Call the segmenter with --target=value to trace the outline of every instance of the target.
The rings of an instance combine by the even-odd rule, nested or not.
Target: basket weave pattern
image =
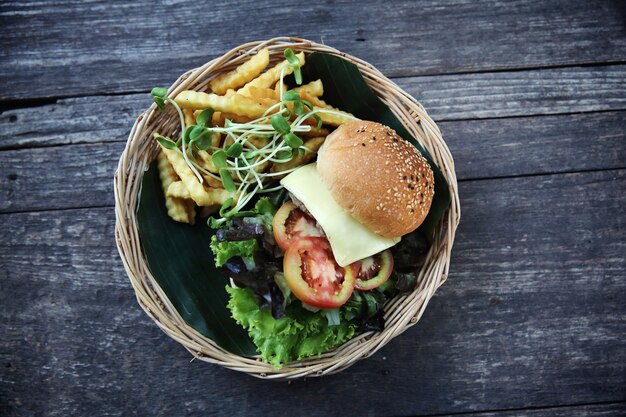
[[[165,333],[183,345],[198,359],[266,379],[290,379],[307,376],[318,376],[339,372],[363,358],[371,356],[392,339],[403,332],[418,321],[435,291],[447,278],[451,251],[456,229],[460,219],[460,211],[456,177],[453,160],[437,126],[418,102],[368,63],[324,45],[297,38],[275,38],[267,41],[247,43],[232,50],[222,56],[184,74],[169,88],[169,96],[173,97],[183,90],[208,91],[208,82],[216,75],[233,69],[265,46],[269,49],[272,62],[281,61],[283,50],[288,47],[308,53],[317,51],[339,56],[356,64],[369,85],[413,136],[428,150],[448,182],[452,199],[451,206],[442,219],[424,265],[418,275],[418,286],[411,294],[394,298],[385,307],[385,328],[382,332],[361,334],[337,348],[318,357],[290,363],[278,370],[256,357],[244,357],[228,352],[184,322],[160,288],[151,274],[144,258],[135,217],[142,174],[160,150],[152,137],[153,131],[171,137],[179,128],[178,116],[169,105],[163,114],[153,105],[138,117],[131,131],[125,148],[121,156],[114,180],[116,208],[116,244],[140,305]]]

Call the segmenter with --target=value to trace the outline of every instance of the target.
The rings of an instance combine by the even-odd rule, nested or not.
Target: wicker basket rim
[[[438,287],[444,283],[448,275],[450,256],[456,230],[460,220],[460,208],[454,162],[437,126],[418,102],[367,62],[327,46],[301,38],[279,37],[263,41],[249,42],[232,49],[224,55],[181,75],[168,90],[171,97],[186,89],[205,90],[211,78],[240,64],[258,50],[267,47],[272,57],[277,58],[286,47],[305,52],[317,51],[339,56],[356,64],[373,91],[380,97],[412,135],[426,148],[448,182],[452,200],[450,208],[441,221],[424,265],[418,275],[418,286],[410,295],[395,298],[386,306],[385,313],[387,324],[382,332],[361,334],[337,348],[320,356],[288,364],[279,370],[255,357],[243,357],[227,351],[186,324],[156,282],[149,269],[144,258],[135,218],[138,193],[142,174],[156,154],[157,146],[150,138],[155,129],[170,128],[176,124],[175,117],[158,114],[154,104],[141,114],[134,123],[114,176],[114,186],[116,218],[115,233],[118,250],[139,304],[142,308],[166,334],[183,345],[195,358],[265,379],[290,379],[308,376],[318,376],[335,373],[345,369],[361,359],[371,356],[392,339],[416,323],[423,314],[428,302]]]

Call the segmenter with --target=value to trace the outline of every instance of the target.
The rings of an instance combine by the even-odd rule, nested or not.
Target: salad
[[[418,228],[427,215],[434,193],[433,171],[418,150],[384,125],[359,119],[322,101],[323,87],[320,79],[302,86],[301,66],[305,64],[305,55],[285,49],[285,60],[266,70],[269,63],[268,50],[261,50],[232,72],[215,77],[209,84],[212,92],[183,91],[170,98],[166,89],[156,88],[151,93],[161,111],[169,104],[180,117],[180,135],[175,140],[155,132],[154,138],[160,143],[159,174],[169,217],[180,223],[193,223],[202,217],[214,231],[209,248],[222,275],[232,318],[247,331],[263,359],[277,368],[291,361],[319,355],[364,332],[384,329],[384,306],[387,300],[416,288],[415,270],[420,266],[429,244]],[[289,88],[284,79],[291,74],[297,87]]]

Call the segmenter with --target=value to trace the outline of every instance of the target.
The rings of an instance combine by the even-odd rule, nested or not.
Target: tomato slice
[[[389,278],[393,269],[394,261],[390,250],[385,250],[385,251],[356,262],[350,265],[351,266],[356,277],[356,288],[360,290],[371,290],[385,283]]]
[[[336,263],[328,239],[319,237],[303,237],[292,241],[285,254],[284,263],[284,272],[287,283],[295,296],[304,303],[320,308],[336,308],[342,305],[351,297],[355,284],[355,276],[351,267],[343,268]]]
[[[300,209],[291,201],[286,201],[279,209],[275,215],[272,224],[275,239],[280,248],[286,251],[290,245],[292,241],[300,238],[309,236],[318,237],[324,236],[322,231],[317,224],[313,217],[304,211]]]

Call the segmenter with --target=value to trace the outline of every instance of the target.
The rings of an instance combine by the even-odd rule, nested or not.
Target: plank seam
[[[459,179],[458,182],[461,183],[475,182],[489,180],[500,180],[522,178],[576,174],[582,174],[600,172],[606,172],[615,171],[616,173],[620,171],[626,170],[626,165],[625,167],[585,170],[573,170],[560,172],[525,174],[505,176],[500,176],[480,178],[475,178]],[[114,204],[106,204],[102,205],[84,206],[79,206],[55,208],[44,208],[34,209],[14,210],[0,211],[0,216],[29,213],[43,213],[43,212],[92,209],[109,208],[115,208]]]
[[[622,108],[618,108],[594,110],[589,111],[567,112],[556,112],[533,114],[526,114],[502,116],[477,117],[467,118],[456,118],[436,119],[435,121],[438,123],[471,121],[494,120],[509,119],[530,118],[562,116],[567,116],[587,114],[609,113],[614,112],[622,112],[626,111],[626,107]]]
[[[412,415],[412,417],[439,417],[456,416],[471,415],[480,416],[481,414],[498,413],[506,413],[522,411],[533,411],[546,410],[570,408],[576,408],[594,406],[606,406],[626,404],[626,400],[619,400],[617,401],[610,401],[576,404],[578,403],[570,404],[552,405],[546,406],[540,405],[521,408],[509,408],[495,409],[475,411],[466,411],[449,413],[420,415]]]
[[[418,78],[425,77],[448,76],[477,74],[498,73],[510,73],[521,72],[538,71],[555,69],[576,68],[580,68],[601,67],[623,65],[626,64],[626,60],[616,60],[610,61],[595,62],[591,61],[572,64],[558,64],[541,66],[535,66],[507,68],[480,69],[468,71],[460,71],[424,73],[406,73],[398,72],[388,78],[393,79]]]
[[[479,177],[458,179],[458,183],[473,182],[492,180],[512,179],[521,178],[530,178],[535,177],[550,176],[574,174],[580,174],[600,172],[617,171],[625,170],[626,166],[619,167],[603,168],[591,169],[573,170],[554,172],[544,172],[528,174],[516,174],[500,176],[484,177]]]
[[[585,62],[573,64],[561,64],[542,66],[537,66],[495,69],[475,70],[469,71],[426,73],[390,73],[389,77],[392,81],[410,78],[439,77],[463,75],[498,73],[515,73],[520,72],[543,71],[555,69],[580,68],[587,68],[626,65],[626,60],[616,60],[614,61],[592,62]],[[96,93],[94,93],[32,97],[26,98],[8,98],[0,97],[0,112],[20,108],[29,108],[28,102],[35,103],[41,102],[45,104],[59,100],[99,96],[119,96],[133,94],[149,94],[150,90],[138,89],[134,90],[130,90]]]
[[[518,119],[523,118],[532,119],[544,117],[587,115],[610,113],[622,113],[626,112],[626,108],[596,110],[580,112],[547,113],[531,115],[527,114],[497,117],[468,118],[444,119],[436,120],[437,124],[442,124],[459,122],[478,121],[513,119]],[[0,141],[0,152],[7,151],[60,147],[78,145],[118,143],[123,143],[128,140],[126,138],[118,140],[114,139],[107,141],[79,141],[71,143],[62,144],[56,143],[51,144],[41,143],[26,145],[5,145],[4,147]]]

